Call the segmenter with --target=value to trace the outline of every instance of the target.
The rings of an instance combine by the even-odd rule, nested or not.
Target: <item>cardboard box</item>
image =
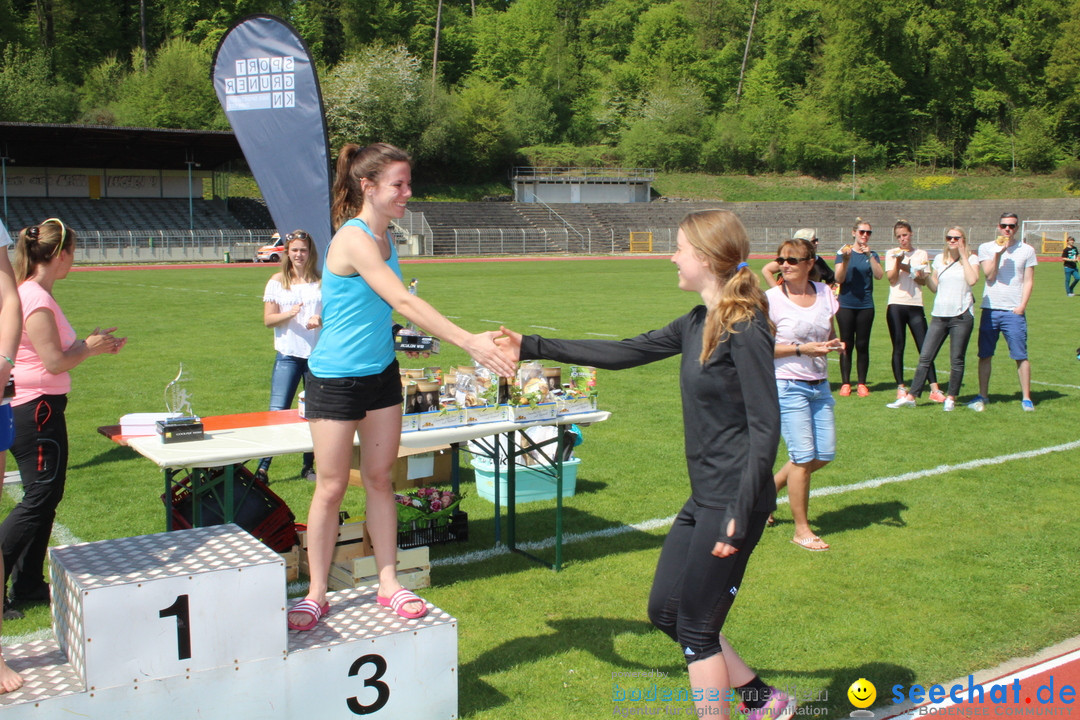
[[[394,348],[395,352],[403,351],[406,352],[416,352],[436,354],[440,352],[440,343],[439,339],[431,336],[396,334],[394,337]]]
[[[530,422],[555,418],[557,410],[556,404],[553,402],[549,403],[541,403],[534,406],[525,405],[511,406],[513,414],[512,420],[516,422]]]
[[[465,407],[466,419],[466,423],[470,425],[475,424],[509,421],[512,417],[509,405],[483,405],[485,406]]]
[[[577,398],[560,398],[556,402],[558,416],[590,412],[596,410],[596,397],[579,397]]]
[[[465,411],[461,409],[443,409],[443,410],[421,413],[419,415],[419,430],[422,431],[431,429],[457,427],[466,424],[465,420],[466,416]]]
[[[398,459],[390,471],[394,490],[398,491],[430,485],[451,482],[451,461],[452,455],[449,444],[426,448],[399,448]],[[360,449],[354,448],[349,481],[350,485],[362,487],[363,482],[360,470]]]
[[[193,419],[188,421],[178,422],[174,420],[158,421],[154,424],[162,443],[171,443],[204,440],[204,426],[200,420]]]

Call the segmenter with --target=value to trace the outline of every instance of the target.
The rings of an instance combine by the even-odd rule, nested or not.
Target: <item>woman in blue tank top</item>
[[[513,375],[514,366],[495,345],[496,330],[473,335],[454,324],[416,295],[409,293],[402,281],[395,248],[387,230],[391,219],[403,217],[411,193],[411,159],[407,153],[388,144],[378,143],[362,148],[354,144],[345,145],[338,156],[332,206],[333,224],[339,228],[326,252],[322,288],[323,308],[321,336],[310,358],[306,386],[306,406],[318,472],[308,519],[310,586],[306,597],[289,609],[288,626],[295,630],[311,630],[330,609],[326,599],[329,569],[337,537],[338,514],[348,483],[354,435],[359,434],[363,483],[366,494],[366,521],[374,549],[379,578],[377,601],[405,619],[420,617],[428,610],[423,600],[401,586],[396,576],[397,518],[390,471],[398,455],[401,425],[401,383],[393,348],[392,314],[395,310],[427,332],[464,349],[476,361],[503,376]]]

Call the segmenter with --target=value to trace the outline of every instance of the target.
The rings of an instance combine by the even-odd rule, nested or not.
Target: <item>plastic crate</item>
[[[515,504],[554,499],[556,494],[556,481],[553,467],[546,465],[529,466],[518,464],[515,468]],[[478,494],[489,502],[494,502],[494,465],[490,459],[480,456],[474,456],[471,461],[474,471]],[[563,462],[563,481],[562,494],[564,498],[573,497],[576,491],[576,483],[580,458],[571,458]],[[506,504],[507,490],[506,465],[499,465],[499,497],[501,506]]]
[[[285,502],[242,465],[234,465],[233,492],[234,522],[275,551],[286,552],[298,543],[294,524],[295,516]],[[171,492],[171,508],[173,527],[183,529],[193,527],[193,506],[190,474],[172,485]],[[219,485],[203,495],[201,502],[201,526],[224,524],[223,495],[224,488]],[[215,468],[208,471],[212,481],[224,475],[224,468]]]
[[[451,542],[464,541],[468,540],[468,514],[462,511],[456,511],[448,517],[441,517],[428,520],[416,520],[398,523],[398,547],[403,549]]]

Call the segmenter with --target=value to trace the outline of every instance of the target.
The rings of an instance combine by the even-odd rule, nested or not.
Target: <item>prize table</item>
[[[516,434],[531,427],[585,425],[606,421],[611,415],[606,411],[594,411],[529,422],[496,422],[402,433],[400,447],[412,449],[449,445],[452,449],[452,482],[455,493],[459,488],[459,452],[463,443],[471,443],[470,451],[492,459],[495,475],[495,539],[497,547],[502,541],[501,505],[499,494],[499,478],[505,457],[506,493],[506,546],[510,549],[559,571],[562,563],[563,507],[563,471],[564,433],[558,430],[552,439],[520,448]],[[202,526],[201,505],[203,499],[221,488],[221,503],[225,523],[234,520],[234,479],[236,466],[252,459],[309,452],[313,449],[308,423],[300,418],[296,409],[208,417],[202,418],[205,435],[201,440],[163,444],[157,435],[124,436],[117,425],[99,428],[99,432],[116,442],[130,447],[163,470],[165,480],[166,530],[172,530],[172,494],[179,474],[187,470],[190,476],[193,527]],[[516,513],[515,490],[517,457],[533,451],[541,453],[556,483],[555,562],[549,563],[516,547],[515,527]],[[503,437],[503,442],[491,441],[493,436]]]

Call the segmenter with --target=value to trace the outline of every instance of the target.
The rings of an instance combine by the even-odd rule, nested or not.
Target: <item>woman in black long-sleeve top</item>
[[[524,337],[504,328],[507,348],[518,359],[548,359],[615,370],[632,367],[681,354],[680,375],[686,454],[692,492],[664,542],[649,599],[650,621],[678,642],[686,661],[697,712],[718,714],[729,703],[729,688],[735,686],[750,720],[789,718],[795,709],[794,698],[765,684],[743,662],[720,633],[751,554],[760,537],[768,515],[776,506],[772,475],[779,437],[779,410],[773,366],[774,339],[767,312],[767,303],[754,274],[746,264],[750,244],[740,220],[731,212],[714,210],[690,214],[680,224],[673,262],[678,268],[680,289],[701,294],[703,304],[663,328],[621,341],[547,339],[534,335]]]

